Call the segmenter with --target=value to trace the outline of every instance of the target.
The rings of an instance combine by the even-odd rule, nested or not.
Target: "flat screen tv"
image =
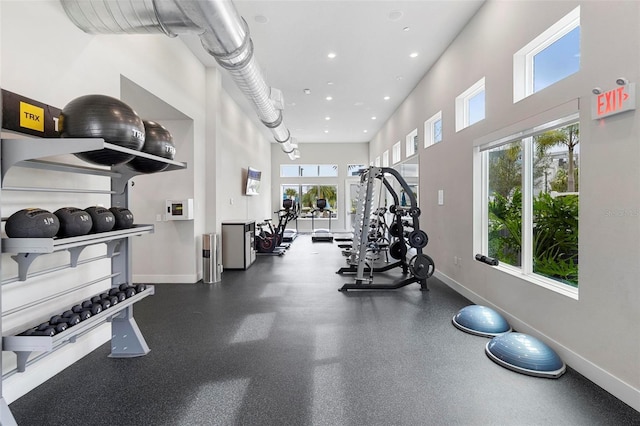
[[[247,174],[246,185],[245,195],[259,195],[260,186],[261,180],[261,171],[255,169],[249,166]]]

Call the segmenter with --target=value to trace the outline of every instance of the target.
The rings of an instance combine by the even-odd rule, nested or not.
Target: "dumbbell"
[[[91,298],[91,302],[94,303],[99,304],[102,306],[102,310],[106,310],[112,306],[111,301],[108,299],[103,299],[103,298],[99,296],[95,296]]]
[[[110,289],[108,294],[111,296],[113,296],[117,297],[119,303],[125,300],[126,298],[126,294],[118,288],[113,288],[111,289]]]
[[[107,293],[105,292],[100,295],[101,300],[102,299],[110,302],[110,307],[112,307],[119,303],[117,296],[111,296]]]
[[[56,315],[50,318],[49,322],[50,326],[54,327],[56,333],[60,333],[64,331],[68,328],[68,323],[63,321],[62,322],[62,317],[60,315]],[[42,323],[41,326],[43,326]]]
[[[130,298],[136,294],[136,290],[135,287],[131,286],[128,284],[120,284],[119,289],[121,291],[125,293],[126,298]]]
[[[101,304],[99,303],[94,303],[90,300],[87,300],[83,302],[81,306],[84,308],[89,309],[92,315],[96,315],[102,312],[103,308]]]
[[[80,322],[80,316],[72,311],[68,310],[61,315],[55,315],[50,318],[49,322],[52,326],[56,326],[62,324],[66,324],[67,328],[76,325]]]
[[[71,310],[75,313],[79,315],[81,321],[83,321],[91,317],[92,314],[90,309],[86,308],[85,308],[81,305],[74,305]]]
[[[56,333],[55,328],[51,326],[48,322],[45,322],[36,327],[26,330],[18,335],[25,336],[46,336],[53,337]]]

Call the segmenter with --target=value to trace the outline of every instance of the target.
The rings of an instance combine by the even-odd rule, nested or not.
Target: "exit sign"
[[[593,95],[591,105],[592,119],[599,119],[630,110],[635,110],[636,104],[635,97],[635,83],[630,83],[623,86],[619,86],[615,88],[602,93]]]

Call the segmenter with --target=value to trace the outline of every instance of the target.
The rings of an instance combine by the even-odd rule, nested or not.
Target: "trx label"
[[[20,126],[29,129],[44,132],[44,109],[21,101],[20,104]]]

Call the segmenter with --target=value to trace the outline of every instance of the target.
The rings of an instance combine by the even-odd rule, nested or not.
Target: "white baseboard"
[[[501,313],[507,319],[514,329],[540,339],[551,346],[565,362],[569,366],[587,378],[636,410],[640,412],[640,390],[625,382],[553,339],[537,330],[523,321],[504,311],[479,295],[448,276],[436,270],[433,276],[440,280],[452,289],[474,303],[490,307]]]
[[[196,274],[174,275],[147,275],[141,274],[137,275],[133,274],[133,283],[160,284],[174,283],[181,284],[193,284],[199,281],[201,277]]]

